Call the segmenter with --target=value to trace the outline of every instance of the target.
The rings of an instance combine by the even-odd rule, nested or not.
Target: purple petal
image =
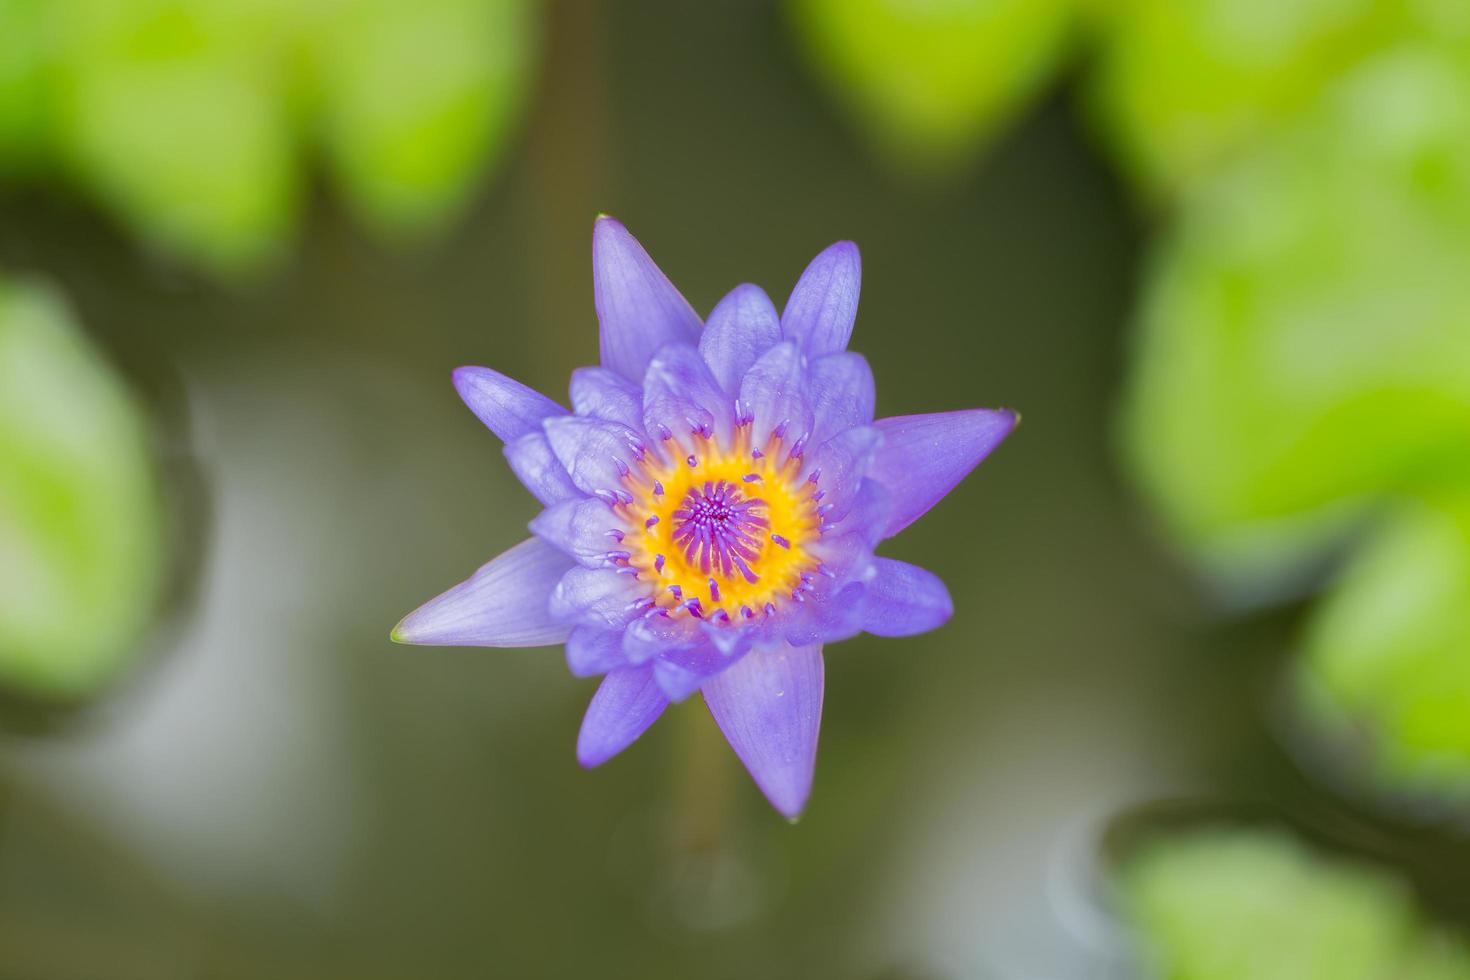
[[[870,425],[873,421],[876,395],[873,375],[865,358],[854,352],[842,352],[817,358],[809,366],[809,397],[813,410],[813,440],[821,442],[848,428]]]
[[[621,574],[612,569],[592,569],[573,566],[563,574],[550,592],[549,608],[553,617],[557,620],[609,629],[620,630],[640,614],[647,590],[630,576]]]
[[[635,431],[618,423],[577,416],[564,416],[547,420],[544,424],[546,436],[553,452],[576,486],[587,494],[622,492],[623,475],[639,458],[641,439]]]
[[[824,443],[815,451],[808,453],[807,480],[813,480],[825,494],[823,505],[832,507],[823,518],[826,522],[835,524],[843,519],[851,508],[876,451],[880,449],[881,437],[874,426],[863,426],[844,430]]]
[[[728,446],[731,428],[733,401],[722,389],[694,347],[680,343],[663,348],[651,360],[644,379],[644,429],[652,440],[661,440],[665,433],[677,439],[686,450],[697,450],[711,435]]]
[[[467,366],[458,368],[452,374],[454,386],[464,402],[481,421],[507,444],[529,432],[539,431],[544,418],[567,414],[567,410],[551,399],[504,375],[484,367]]]
[[[695,665],[688,662],[690,658],[684,658],[684,662],[675,659],[661,658],[653,662],[654,678],[660,689],[671,702],[678,703],[698,691],[710,676],[729,666],[734,661],[717,653],[710,646],[701,651],[706,663]]]
[[[781,628],[781,635],[792,647],[835,642],[853,637],[862,632],[862,601],[864,589],[860,582],[849,582],[822,595],[809,594],[807,600],[791,610]]]
[[[747,625],[737,629],[730,629],[726,624],[706,619],[699,621],[698,626],[705,639],[723,657],[732,659],[745,653],[759,634]]]
[[[650,357],[663,345],[674,342],[696,343],[702,324],[697,314],[623,225],[608,216],[598,217],[593,234],[594,301],[600,324],[601,363],[636,384],[641,381]]]
[[[707,645],[696,621],[689,617],[675,618],[656,615],[650,616],[646,615],[629,623],[622,637],[622,652],[628,663],[642,664],[681,648],[686,648]]]
[[[748,284],[737,287],[723,298],[710,314],[699,342],[699,352],[722,388],[732,396],[738,393],[742,378],[759,357],[780,340],[780,321],[773,303],[760,287]]]
[[[729,668],[705,683],[702,689],[707,705],[724,735],[772,805],[790,820],[798,817],[808,798],[813,778],[823,695],[823,663],[820,646],[795,647],[780,644],[755,648]]]
[[[885,485],[892,496],[893,510],[885,536],[893,536],[924,514],[948,493],[1013,430],[1018,418],[1011,410],[972,410],[886,418],[875,423],[885,439],[867,474]]]
[[[851,637],[862,631],[862,602],[866,582],[874,575],[874,558],[869,541],[870,532],[854,530],[845,533],[826,533],[810,544],[811,551],[822,562],[823,574],[814,577],[803,592],[804,602],[789,605],[778,633],[794,646],[833,642]]]
[[[707,639],[695,645],[672,649],[663,653],[654,661],[655,679],[671,702],[680,702],[700,688],[706,679],[728,668],[742,657],[750,647],[750,639],[744,630],[725,629],[726,633],[734,643],[722,650]]]
[[[947,622],[953,613],[953,604],[946,586],[936,575],[920,567],[903,562],[880,557],[874,560],[875,573],[868,583],[862,604],[864,609],[862,628],[871,634],[888,637],[910,636],[937,628]]]
[[[549,613],[549,596],[572,564],[570,559],[555,549],[534,538],[521,543],[480,568],[473,576],[415,610],[398,624],[391,635],[396,642],[414,644],[508,647],[540,646],[566,641],[570,628]]]
[[[854,535],[870,551],[884,538],[892,510],[891,496],[887,488],[873,479],[866,478],[861,481],[856,493],[848,504],[846,516],[836,523],[836,529],[830,529],[821,537],[823,541],[836,536]]]
[[[811,432],[812,410],[806,395],[807,376],[805,358],[794,343],[782,342],[760,357],[747,373],[741,384],[740,399],[742,410],[752,420],[752,445],[762,447],[773,430],[785,426],[785,444],[788,448]]]
[[[530,530],[539,538],[568,555],[586,568],[612,567],[621,553],[620,536],[628,531],[627,525],[605,501],[596,498],[578,497],[549,507],[530,522]]]
[[[855,527],[848,531],[845,526],[848,522],[844,522],[843,533],[827,533],[809,543],[810,550],[822,563],[827,572],[840,584],[854,578],[861,579],[871,564],[872,556],[871,532]],[[833,582],[826,574],[819,578],[818,582]]]
[[[526,433],[504,447],[504,453],[512,470],[525,487],[544,505],[549,506],[568,499],[581,498],[583,494],[572,481],[565,469],[556,458],[543,432]]]
[[[570,386],[570,396],[573,409],[577,414],[620,423],[636,429],[642,426],[643,404],[642,394],[636,385],[614,372],[604,368],[582,368],[573,371]]]
[[[622,652],[622,634],[618,631],[589,626],[577,626],[571,630],[566,642],[565,654],[570,672],[579,677],[600,675],[627,664]]]
[[[578,737],[577,758],[581,765],[590,768],[600,765],[630,745],[661,715],[668,703],[653,679],[651,667],[618,669],[606,676],[591,700]]]
[[[808,355],[815,356],[844,350],[852,333],[858,306],[861,275],[860,257],[857,246],[851,242],[842,241],[829,246],[812,261],[797,282],[782,314],[782,334],[785,339],[797,341]]]

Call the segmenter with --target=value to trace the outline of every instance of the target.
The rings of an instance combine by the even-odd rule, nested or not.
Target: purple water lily
[[[491,369],[465,366],[454,373],[456,389],[470,408],[503,442],[511,469],[546,508],[530,523],[531,536],[401,621],[392,637],[404,643],[514,647],[565,643],[568,665],[576,676],[605,675],[586,712],[576,750],[583,766],[597,766],[630,745],[673,703],[699,691],[725,737],[777,811],[794,819],[807,803],[813,777],[824,686],[823,645],[864,631],[881,636],[908,636],[941,626],[954,611],[944,583],[923,568],[874,554],[874,548],[928,511],[1006,437],[1018,420],[1012,411],[979,409],[874,420],[875,387],[866,359],[846,350],[858,306],[860,267],[857,246],[841,241],[819,254],[803,273],[781,315],[760,287],[740,285],[718,304],[704,323],[627,230],[605,215],[593,227],[593,265],[602,365],[572,372],[571,410]]]

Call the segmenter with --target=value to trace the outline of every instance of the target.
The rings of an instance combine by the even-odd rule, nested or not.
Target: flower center
[[[759,577],[750,567],[750,562],[757,562],[762,545],[763,529],[770,525],[762,515],[766,506],[763,499],[748,498],[732,483],[721,479],[717,482],[706,481],[701,489],[691,488],[685,496],[679,509],[673,512],[674,522],[672,540],[683,552],[686,563],[697,566],[706,574],[716,570],[726,579],[737,573],[753,584]]]
[[[651,605],[666,616],[690,616],[723,623],[771,615],[783,601],[799,601],[822,565],[807,547],[821,534],[821,493],[814,478],[803,479],[800,447],[783,452],[780,436],[773,436],[763,449],[750,447],[747,427],[739,426],[727,451],[713,435],[693,435],[696,452],[689,453],[669,439],[663,443],[667,461],[651,451],[623,477],[625,489],[616,506],[633,529],[622,542],[625,570],[650,586]]]

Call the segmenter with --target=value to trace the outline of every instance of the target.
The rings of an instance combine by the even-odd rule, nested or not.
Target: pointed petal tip
[[[486,381],[513,380],[495,370],[482,365],[465,364],[456,367],[450,372],[452,381],[457,390],[463,391],[465,386],[472,385],[478,381]]]
[[[996,447],[1008,437],[1021,422],[1021,413],[1014,408],[1002,406],[993,408],[981,408],[963,409],[951,414],[968,416],[983,425],[988,423],[994,433],[992,445],[992,449]]]
[[[843,240],[830,245],[813,258],[795,284],[782,314],[782,336],[798,341],[807,353],[818,355],[844,350],[852,334],[859,302],[861,283],[861,257],[855,242]]]
[[[580,737],[576,749],[576,760],[579,766],[587,770],[591,770],[600,766],[612,757],[597,749],[584,746]]]
[[[779,801],[767,794],[767,800],[785,821],[789,825],[796,826],[803,817],[810,795],[810,791],[798,800],[791,800]]]
[[[1001,431],[995,442],[996,449],[1020,425],[1022,418],[1021,413],[1016,409],[1008,407],[999,407],[992,409],[981,409],[975,410],[986,414],[999,417],[1003,420],[1001,424]]]
[[[504,442],[509,443],[528,432],[536,430],[544,417],[568,414],[564,407],[537,391],[508,376],[487,367],[468,365],[453,369],[451,376],[455,390],[472,413]]]
[[[757,785],[769,804],[788,824],[794,825],[800,821],[804,813],[810,798],[810,784],[800,797],[793,796],[789,798],[780,797],[771,793],[767,788]]]
[[[605,738],[590,737],[584,732],[579,734],[575,755],[577,763],[581,768],[589,771],[600,767],[619,755],[637,739],[636,735],[627,743],[608,743]]]
[[[467,391],[471,389],[476,379],[483,376],[482,372],[488,370],[482,367],[473,365],[461,365],[451,370],[451,383],[462,400],[469,401]]]
[[[822,702],[823,674],[820,645],[800,647],[777,645],[757,648],[702,686],[705,702],[722,733],[770,804],[786,819],[800,817],[812,792]]]
[[[733,287],[719,303],[730,303],[748,307],[759,307],[763,310],[768,309],[775,318],[779,319],[773,303],[765,289],[756,283],[744,282]]]
[[[652,680],[653,668],[645,667],[614,671],[606,675],[590,702],[578,736],[576,752],[578,763],[585,769],[595,768],[620,753],[639,738],[662,714],[668,703]]]
[[[414,628],[413,621],[419,610],[415,610],[404,616],[393,628],[390,632],[390,639],[393,643],[403,645],[420,645],[424,641],[414,635]]]
[[[415,622],[421,610],[416,610],[403,618],[391,631],[389,635],[390,641],[395,644],[407,646],[438,646],[453,645],[424,634]]]
[[[999,416],[1007,417],[1012,427],[1020,422],[1021,415],[1020,411],[1010,406],[998,406],[994,407],[977,407],[957,410],[957,411],[976,415]]]
[[[883,536],[891,538],[919,518],[943,498],[1009,436],[1019,422],[1019,413],[1012,408],[960,410],[880,419],[875,424],[885,437],[866,475],[887,488],[895,505]]]
[[[593,233],[593,245],[594,255],[610,246],[614,246],[617,241],[621,239],[634,243],[641,252],[642,248],[636,239],[623,223],[616,218],[606,213],[599,213],[594,220]]]
[[[474,392],[478,384],[494,377],[495,372],[485,367],[473,365],[461,365],[451,370],[451,381],[453,386],[462,399],[474,410],[476,399]]]
[[[395,642],[430,646],[533,647],[565,643],[571,627],[550,615],[549,598],[560,577],[576,566],[572,559],[539,539],[529,538],[477,569],[470,577],[418,607],[401,620],[391,634]]]
[[[599,346],[602,366],[613,369],[634,384],[640,383],[649,360],[661,345],[679,341],[696,344],[704,322],[657,265],[636,237],[614,218],[602,216],[594,223],[592,247],[594,302],[600,326]]]

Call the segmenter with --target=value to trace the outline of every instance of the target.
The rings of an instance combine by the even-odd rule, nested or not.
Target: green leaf
[[[46,35],[45,0],[6,0],[0,3],[0,74],[0,175],[37,172],[43,165],[52,139],[46,110],[48,61],[51,46]]]
[[[1470,489],[1466,495],[1404,505],[1379,527],[1315,611],[1307,632],[1303,688],[1308,716],[1338,749],[1361,754],[1378,786],[1470,802],[1470,601]]]
[[[1226,579],[1248,582],[1296,565],[1316,546],[1335,535],[1370,501],[1423,486],[1470,481],[1470,286],[1470,90],[1465,64],[1422,45],[1379,57],[1353,73],[1292,133],[1197,188],[1184,202],[1178,227],[1155,256],[1142,304],[1139,346],[1122,418],[1126,452],[1138,479],[1181,544]]]
[[[127,389],[82,335],[56,297],[35,287],[0,286],[0,686],[44,697],[70,699],[87,696],[112,679],[132,660],[158,608],[162,570],[162,519],[146,421]]]
[[[1111,15],[1102,19],[1100,55],[1090,94],[1104,135],[1131,174],[1153,192],[1176,192],[1192,183],[1237,151],[1248,148],[1314,103],[1325,88],[1345,71],[1403,31],[1403,4],[1392,0],[1124,0],[1111,6]]]
[[[306,150],[322,149],[352,208],[384,238],[420,235],[441,227],[466,200],[501,154],[525,104],[536,48],[536,0],[96,0],[5,0],[0,8],[0,168],[34,177],[65,177],[88,191],[145,240],[230,279],[254,274],[282,254],[297,229],[306,177]]]
[[[462,205],[479,178],[498,157],[525,104],[536,47],[534,5],[530,0],[421,0],[415,4],[393,0],[370,0],[350,5],[335,22],[317,34],[324,136],[330,165],[355,209],[369,226],[385,237],[415,236],[437,229]]]
[[[787,0],[794,32],[816,67],[855,121],[889,160],[905,170],[924,172],[952,169],[977,154],[996,133],[1026,107],[1054,73],[1075,20],[1077,0]]]
[[[72,172],[155,245],[193,256],[225,276],[250,272],[279,254],[293,228],[300,189],[293,130],[276,53],[261,42],[262,31],[250,28],[251,5],[149,0],[117,5],[106,0],[79,0],[58,6],[64,58],[58,123],[63,152]]]
[[[1150,840],[1125,860],[1117,875],[1122,911],[1143,950],[1150,976],[1178,980],[1463,980],[1470,977],[1470,958],[1461,940],[1423,926],[1408,888],[1392,874],[1365,864],[1325,858],[1283,833],[1263,830],[1208,828]]]

